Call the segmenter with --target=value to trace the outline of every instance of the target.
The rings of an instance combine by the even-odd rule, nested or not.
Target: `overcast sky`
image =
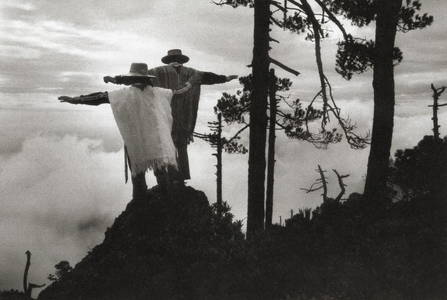
[[[252,48],[252,10],[243,8],[217,7],[208,0],[95,1],[79,0],[52,1],[48,0],[0,0],[0,279],[0,289],[19,288],[27,250],[32,251],[31,281],[41,283],[59,260],[66,259],[73,264],[79,261],[87,251],[102,240],[105,229],[124,208],[131,195],[131,184],[124,185],[122,142],[109,106],[85,107],[58,103],[58,95],[77,95],[117,88],[102,82],[102,76],[126,73],[131,62],[146,62],[150,67],[160,65],[160,60],[170,48],[180,48],[191,58],[188,66],[221,74],[248,75]],[[399,35],[398,43],[404,53],[404,61],[396,70],[397,99],[393,150],[415,145],[423,136],[431,133],[430,110],[427,106],[431,101],[430,83],[447,84],[446,41],[446,20],[447,4],[441,0],[422,0],[424,10],[435,16],[434,25],[425,30]],[[326,150],[319,150],[303,142],[288,140],[278,133],[274,221],[289,215],[291,209],[318,206],[320,195],[306,195],[299,189],[309,185],[316,177],[314,170],[317,164],[328,170],[335,168],[342,173],[351,175],[346,181],[350,191],[362,192],[369,149],[353,151],[344,143],[332,145]],[[372,116],[371,71],[347,82],[334,72],[335,45],[341,35],[335,31],[323,44],[325,67],[339,105],[358,124],[360,133],[370,130]],[[275,29],[272,34],[281,44],[273,44],[272,56],[301,72],[299,77],[293,78],[294,88],[290,95],[308,101],[318,89],[312,44],[293,34]],[[238,219],[244,219],[246,214],[247,155],[224,155],[224,199],[229,203]],[[190,148],[192,175],[191,186],[206,192],[211,202],[215,200],[214,158],[209,146],[197,140]],[[212,108],[223,92],[235,92],[239,87],[237,80],[226,84],[203,87],[197,131],[205,132],[207,122],[213,120]],[[371,37],[374,27],[360,30],[347,26],[357,36]],[[446,134],[447,114],[447,108],[440,115],[441,133]],[[330,177],[330,196],[339,193],[335,178]],[[154,177],[148,173],[147,178],[150,185],[154,184]],[[226,135],[236,128],[226,128]]]

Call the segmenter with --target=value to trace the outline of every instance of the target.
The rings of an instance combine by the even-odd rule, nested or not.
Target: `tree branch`
[[[325,170],[322,170],[321,166],[319,165],[318,164],[318,168],[316,171],[320,174],[320,178],[316,180],[315,181],[308,189],[302,188],[300,189],[306,191],[306,193],[315,192],[313,191],[323,190],[323,194],[322,194],[324,203],[326,200],[327,202],[327,182],[326,178],[324,174]]]
[[[297,76],[301,73],[291,68],[276,60],[270,57],[270,62],[276,65],[286,71],[296,76]]]
[[[271,5],[275,6],[277,8],[283,12],[285,12],[283,13],[287,12],[287,9],[285,8],[275,1],[271,1]]]
[[[281,129],[285,130],[287,128],[282,124],[278,122],[280,121],[276,121],[276,125],[278,125]]]
[[[312,192],[317,191],[323,188],[323,186],[321,185],[317,187],[314,187],[318,184],[320,184],[320,182],[318,179],[316,182],[312,183],[312,184],[308,189],[304,188],[302,188],[300,189],[306,191],[306,193],[308,193]]]
[[[235,135],[232,135],[234,136],[230,138],[226,143],[230,143],[240,135],[243,131],[249,127],[249,124],[248,124],[235,133]]]
[[[312,192],[317,191],[323,188],[323,186],[320,186],[316,188],[311,187],[315,185],[315,182],[309,189],[303,188],[300,189],[306,191],[306,193],[308,193]]]
[[[432,82],[431,87],[432,91],[433,89],[433,93],[435,97],[439,98],[441,95],[446,89],[446,88],[447,87],[443,86],[439,88],[436,88]]]
[[[279,27],[283,27],[283,25],[277,20],[273,17],[271,15],[270,19],[273,23]]]
[[[298,7],[303,10],[303,5],[293,0],[285,0],[288,2]]]
[[[323,10],[327,15],[332,22],[337,26],[342,33],[346,41],[348,39],[348,35],[344,27],[334,14],[333,14],[321,0],[315,0],[321,7]]]

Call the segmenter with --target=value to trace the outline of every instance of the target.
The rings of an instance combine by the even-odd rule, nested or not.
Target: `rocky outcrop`
[[[219,281],[219,274],[212,271],[225,262],[230,250],[228,246],[231,241],[243,241],[240,223],[232,222],[232,216],[228,212],[218,213],[216,206],[210,206],[204,193],[189,187],[179,187],[168,193],[156,187],[147,192],[145,199],[132,200],[110,228],[106,231],[104,241],[93,249],[73,270],[41,292],[39,300],[69,299],[200,299],[202,294],[208,294]]]

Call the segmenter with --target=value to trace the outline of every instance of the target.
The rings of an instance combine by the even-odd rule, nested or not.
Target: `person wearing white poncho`
[[[155,169],[162,168],[168,165],[176,165],[176,150],[170,135],[172,128],[172,118],[170,104],[172,98],[173,92],[167,89],[154,88],[148,87],[143,90],[133,87],[128,87],[107,93],[117,125],[124,141],[131,164],[132,177],[149,169]]]
[[[149,170],[158,170],[170,167],[177,168],[177,153],[171,135],[172,126],[171,101],[174,94],[183,93],[189,89],[190,85],[178,90],[173,90],[156,87],[152,87],[150,79],[156,76],[147,75],[147,65],[143,63],[133,63],[128,74],[119,76],[119,82],[132,86],[109,92],[97,93],[84,96],[74,97],[60,96],[59,101],[76,104],[98,105],[104,103],[110,103],[118,127],[124,142],[132,173],[133,193],[134,199],[143,196],[146,191],[145,172]],[[117,82],[114,77],[108,77],[103,78],[105,82]]]

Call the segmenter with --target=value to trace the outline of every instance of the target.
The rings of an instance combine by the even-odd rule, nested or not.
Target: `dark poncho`
[[[171,103],[171,107],[173,118],[172,137],[175,143],[179,143],[181,144],[188,141],[191,137],[195,127],[200,96],[200,86],[203,73],[194,69],[182,66],[178,67],[174,67],[170,65],[166,65],[149,70],[149,74],[154,75],[158,78],[153,79],[154,86],[176,90],[185,86],[186,82],[190,82],[192,86],[190,90],[182,94],[175,94]]]

